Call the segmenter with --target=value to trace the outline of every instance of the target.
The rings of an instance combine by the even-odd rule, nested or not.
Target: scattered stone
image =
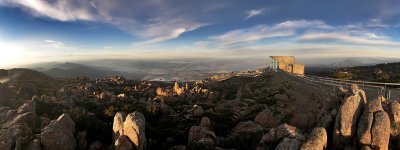
[[[198,126],[194,126],[190,128],[188,140],[188,146],[192,149],[211,149],[215,147],[214,145],[216,144],[215,142],[216,136],[213,131],[206,127]]]

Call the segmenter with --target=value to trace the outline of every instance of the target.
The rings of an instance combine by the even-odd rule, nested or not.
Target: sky
[[[11,67],[23,64],[39,62],[108,59],[159,59],[182,58],[255,58],[267,57],[271,55],[291,55],[304,58],[353,57],[400,57],[400,0],[338,0],[332,1],[310,0],[0,0],[0,67]]]

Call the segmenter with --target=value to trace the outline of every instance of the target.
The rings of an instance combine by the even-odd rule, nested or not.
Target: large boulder
[[[144,115],[139,112],[135,111],[135,112],[128,114],[125,120],[123,127],[123,133],[130,139],[134,146],[136,150],[142,150],[146,149],[146,145],[145,126],[145,119]]]
[[[324,150],[327,146],[327,133],[325,129],[326,128],[320,127],[316,127],[318,128],[314,128],[308,140],[301,146],[300,150]]]
[[[385,110],[388,114],[391,121],[391,135],[392,139],[397,139],[395,138],[399,137],[400,133],[399,128],[400,130],[400,103],[397,101],[389,101]]]
[[[125,119],[125,114],[121,112],[117,112],[114,117],[113,126],[113,141],[115,141],[119,136],[123,135],[123,127]]]
[[[360,117],[363,108],[366,101],[365,94],[362,90],[358,89],[357,85],[353,84],[350,89],[350,96],[346,97],[340,107],[338,113],[336,117],[334,128],[333,142],[335,147],[340,148],[344,145],[342,144],[350,143],[352,140],[357,131],[357,122]]]
[[[64,113],[57,120],[53,120],[50,124],[43,129],[41,134],[40,135],[40,140],[45,150],[50,150],[54,149],[63,150],[73,150],[77,148],[77,143],[75,138],[74,137],[75,128],[75,124],[73,120],[71,119],[69,115]]]
[[[284,138],[277,146],[275,149],[276,150],[298,150],[300,146],[301,142],[300,141],[296,139]]]
[[[280,118],[274,117],[274,113],[269,109],[268,108],[258,113],[254,120],[254,122],[258,123],[259,124],[265,128],[271,128],[277,126],[280,122]]]
[[[21,144],[28,144],[26,143],[17,142],[23,139],[27,139],[28,137],[32,136],[32,130],[22,125],[17,124],[7,128],[0,128],[0,149],[3,150],[10,150],[14,147],[21,147]]]
[[[366,148],[370,146],[372,146],[369,148],[376,149],[388,149],[389,140],[391,131],[390,126],[390,119],[388,115],[383,109],[381,102],[385,101],[383,96],[379,96],[379,97],[369,102],[368,102],[360,119],[357,134],[359,144]]]
[[[388,149],[390,134],[390,121],[389,117],[386,112],[382,111],[377,111],[379,112],[374,113],[374,123],[372,127],[372,141],[371,145],[373,149],[387,150]]]
[[[361,115],[358,127],[357,134],[360,144],[365,145],[370,145],[371,143],[371,130],[374,119],[374,113],[380,110],[383,110],[381,103],[382,102],[378,99],[375,99],[368,103],[364,109],[362,116]]]

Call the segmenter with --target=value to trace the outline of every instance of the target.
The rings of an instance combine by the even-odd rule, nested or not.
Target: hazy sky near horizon
[[[310,0],[180,0],[0,0],[0,68],[35,62],[101,59],[122,59],[195,58],[238,58],[242,57],[251,58],[266,57],[270,55],[293,55],[306,58],[349,57],[400,57],[400,0],[338,0],[332,1]]]

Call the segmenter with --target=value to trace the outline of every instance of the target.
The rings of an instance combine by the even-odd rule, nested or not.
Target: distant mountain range
[[[378,64],[383,64],[387,63],[400,62],[400,58],[393,58],[378,57],[374,58],[328,58],[323,60],[325,61],[321,61],[319,58],[318,61],[306,61],[305,64],[305,70],[306,74],[312,74],[320,72],[336,70],[336,69],[348,67],[363,66],[372,66]]]
[[[24,67],[42,72],[47,75],[54,77],[70,78],[78,76],[86,76],[92,78],[101,78],[113,76],[122,76],[133,79],[148,80],[197,80],[206,78],[217,73],[223,73],[233,71],[252,70],[258,67],[264,67],[258,64],[266,64],[266,60],[260,59],[255,59],[250,61],[245,59],[212,59],[214,60],[206,59],[167,59],[165,60],[103,60],[71,62],[64,63],[52,62],[34,64]]]
[[[148,60],[111,60],[113,59],[103,60],[79,61],[62,63],[56,62],[48,62],[28,65],[21,68],[29,68],[33,70],[39,71],[47,75],[52,77],[71,78],[79,76],[86,76],[93,79],[114,76],[123,76],[130,79],[147,80],[195,80],[204,79],[212,75],[234,71],[254,70],[268,66],[268,58],[243,58],[237,59],[233,58],[227,59],[170,59]],[[400,62],[400,59],[392,58],[320,58],[306,59],[298,58],[297,63],[305,63],[305,70],[306,74],[313,74],[318,72],[331,71],[340,68],[356,66],[368,66],[381,63]]]
[[[386,82],[400,82],[400,62],[395,62],[397,63],[386,63],[368,66],[363,66],[347,67],[335,69],[330,71],[326,71],[315,73],[313,74],[320,76],[336,78],[348,79],[355,80],[371,81]]]

